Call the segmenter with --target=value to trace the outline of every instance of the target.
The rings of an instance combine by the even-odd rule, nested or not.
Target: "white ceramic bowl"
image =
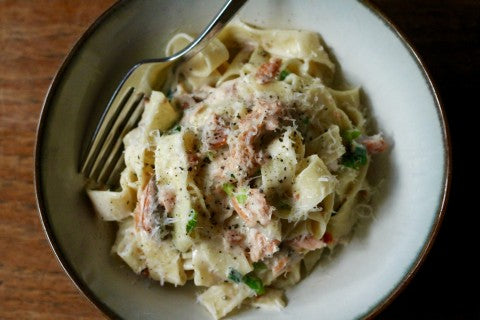
[[[242,20],[266,27],[307,29],[319,32],[341,67],[341,72],[351,85],[362,87],[379,127],[394,144],[386,156],[377,159],[375,176],[384,178],[375,209],[375,218],[359,225],[350,244],[336,252],[331,259],[324,259],[311,275],[287,292],[288,306],[281,314],[249,309],[234,316],[239,319],[253,319],[273,317],[278,320],[300,316],[304,319],[346,319],[367,317],[375,314],[394,297],[418,267],[429,248],[440,223],[448,191],[450,172],[450,151],[444,117],[433,87],[416,54],[392,26],[374,10],[357,1],[343,0],[330,1],[257,0],[248,2],[240,14]],[[76,45],[59,71],[46,98],[38,130],[35,165],[38,205],[47,235],[58,258],[68,274],[84,294],[109,316],[131,319],[211,319],[206,310],[195,302],[194,287],[189,285],[181,288],[165,287],[137,276],[117,258],[110,254],[115,228],[113,224],[105,223],[96,217],[83,191],[83,178],[77,172],[79,157],[87,132],[91,132],[114,89],[129,67],[139,60],[161,55],[166,41],[177,31],[195,33],[202,29],[220,6],[222,1],[129,0],[117,3],[94,23]]]

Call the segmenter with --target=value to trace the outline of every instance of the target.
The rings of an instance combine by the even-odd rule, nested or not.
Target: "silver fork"
[[[139,121],[143,111],[143,99],[151,92],[138,86],[138,79],[155,64],[166,64],[174,69],[180,63],[189,59],[202,50],[213,37],[223,28],[245,3],[248,0],[228,0],[209,24],[196,39],[183,49],[171,56],[162,58],[142,60],[130,69],[115,91],[100,119],[84,155],[81,160],[79,170],[88,179],[107,186],[113,186],[117,183],[118,174],[123,167],[123,138]]]

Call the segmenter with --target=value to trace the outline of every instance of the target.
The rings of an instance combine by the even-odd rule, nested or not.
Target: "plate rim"
[[[51,225],[42,190],[41,165],[42,160],[41,155],[46,124],[52,101],[68,67],[78,54],[85,43],[104,21],[125,5],[130,0],[119,0],[106,9],[87,29],[76,42],[67,55],[52,80],[42,105],[39,120],[36,131],[36,137],[34,153],[34,188],[38,213],[40,218],[43,230],[50,246],[62,268],[67,275],[80,292],[98,309],[110,318],[115,319],[123,318],[98,297],[81,278],[65,255]],[[415,62],[426,82],[433,98],[442,131],[442,137],[444,148],[444,159],[443,186],[440,204],[426,241],[402,279],[383,298],[360,317],[366,319],[372,319],[379,315],[382,311],[396,299],[412,280],[425,260],[433,245],[441,227],[446,211],[451,187],[452,171],[452,152],[451,137],[444,107],[429,71],[422,59],[406,36],[395,23],[374,4],[367,0],[360,0],[359,2],[386,25],[405,47]]]
[[[428,69],[416,49],[402,30],[373,3],[367,0],[360,0],[360,3],[364,5],[375,16],[384,22],[384,23],[402,43],[415,62],[427,83],[433,98],[440,124],[441,124],[443,143],[445,148],[443,153],[445,162],[443,180],[443,188],[439,208],[432,225],[426,241],[411,265],[409,270],[392,290],[384,297],[382,301],[362,316],[366,319],[372,319],[379,315],[389,305],[397,298],[410,283],[426,259],[435,242],[435,240],[440,230],[446,211],[450,193],[452,174],[452,152],[451,137],[444,107],[435,83]]]
[[[112,15],[130,0],[118,0],[109,7],[99,16],[94,21],[81,35],[69,51],[51,82],[44,100],[42,106],[36,132],[36,137],[34,153],[34,191],[36,196],[37,210],[41,221],[42,227],[51,248],[60,265],[71,281],[84,297],[105,315],[112,319],[122,319],[122,317],[118,314],[98,297],[82,279],[69,260],[65,255],[51,224],[47,210],[42,189],[43,182],[41,176],[42,149],[46,124],[52,101],[56,94],[57,90],[63,79],[66,71],[81,49],[87,41],[106,19]]]

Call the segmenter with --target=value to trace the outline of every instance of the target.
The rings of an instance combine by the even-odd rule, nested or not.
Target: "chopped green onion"
[[[235,175],[232,173],[230,175],[231,178],[236,179]]]
[[[228,275],[228,279],[236,283],[240,283],[241,282],[243,277],[241,273],[236,270],[232,268],[231,267]]]
[[[253,290],[257,295],[261,295],[265,293],[265,289],[262,280],[253,274],[251,273],[247,274],[243,276],[240,272],[232,268],[231,267],[228,275],[228,279],[237,284],[241,282],[245,283],[245,284]],[[266,267],[261,261],[260,264],[261,264]]]
[[[213,161],[215,156],[215,152],[211,151],[208,151],[207,154],[208,159],[211,161]]]
[[[256,276],[252,274],[247,274],[242,278],[242,282],[243,282],[253,290],[257,295],[261,295],[265,293],[265,289],[262,280]]]
[[[181,131],[181,127],[182,126],[178,125],[174,128],[174,131],[176,131],[180,132]]]
[[[285,69],[281,71],[279,76],[279,80],[281,81],[285,80],[285,79],[290,73],[291,72],[286,69]]]
[[[224,183],[222,187],[224,192],[229,196],[231,196],[233,194],[234,186],[232,183]]]
[[[187,234],[189,233],[196,227],[197,223],[197,217],[198,215],[196,211],[197,210],[191,209],[188,217],[189,219],[186,226],[186,230]]]
[[[349,129],[351,130],[346,130],[342,135],[343,139],[346,140],[347,143],[352,143],[352,141],[359,137],[361,134],[361,132],[357,129]]]
[[[246,203],[247,199],[247,194],[245,193],[240,193],[235,196],[235,197],[239,204],[243,204],[242,205]]]
[[[358,170],[359,168],[367,163],[367,152],[366,148],[362,145],[357,143],[353,143],[352,145],[353,151],[350,151],[345,154],[342,158],[342,165],[346,166],[347,167],[353,168]]]
[[[258,262],[254,262],[253,265],[255,271],[257,271],[266,270],[267,268],[266,264],[260,261]]]

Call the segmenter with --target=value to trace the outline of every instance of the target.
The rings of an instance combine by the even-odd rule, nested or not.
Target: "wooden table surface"
[[[37,211],[33,185],[33,154],[36,127],[43,99],[53,77],[69,50],[94,19],[112,4],[114,0],[0,0],[0,319],[104,319],[103,315],[75,287],[63,271],[50,248],[42,229]],[[480,87],[478,78],[480,58],[480,0],[419,0],[415,1],[393,0],[372,0],[410,39],[429,68],[443,100],[450,124],[454,148],[467,136],[473,141],[479,133],[472,130],[465,113],[480,106],[478,100],[473,97]],[[407,289],[381,314],[378,318],[397,319],[422,317],[435,318],[480,318],[478,308],[473,307],[475,299],[465,291],[477,278],[472,271],[477,269],[467,256],[470,252],[465,243],[476,241],[468,230],[472,215],[478,215],[478,206],[470,208],[465,205],[468,189],[464,186],[469,174],[468,166],[470,157],[462,146],[454,150],[454,179],[449,206],[445,220],[436,242],[426,261]]]

